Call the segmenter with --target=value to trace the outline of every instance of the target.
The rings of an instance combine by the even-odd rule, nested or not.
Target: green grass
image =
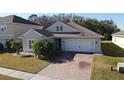
[[[0,74],[0,80],[21,80],[19,79],[15,78],[3,75]]]
[[[49,65],[49,62],[45,60],[41,60],[34,57],[27,57],[13,56],[13,54],[12,53],[8,53],[4,52],[6,53],[1,53],[0,56],[0,67],[4,67],[12,69],[14,69],[27,72],[35,74],[40,71],[44,68]]]
[[[119,57],[124,57],[124,49],[121,48],[114,44],[110,41],[102,41],[102,50],[104,55],[112,56]]]
[[[124,74],[116,72],[117,71],[111,71],[111,66],[115,67],[117,66],[117,62],[124,62],[124,50],[116,45],[109,41],[104,41],[102,42],[102,46],[103,54],[105,55],[96,55],[94,56],[94,60],[92,64],[92,68],[91,79],[94,80],[123,80],[124,78]]]

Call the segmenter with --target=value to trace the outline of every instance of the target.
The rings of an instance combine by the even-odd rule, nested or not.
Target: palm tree
[[[22,44],[21,40],[17,39],[13,40],[11,42],[11,47],[15,49],[17,54],[19,55],[19,51],[22,46]]]

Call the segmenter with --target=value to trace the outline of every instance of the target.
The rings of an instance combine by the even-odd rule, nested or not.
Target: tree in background
[[[72,14],[60,14],[51,16],[45,15],[43,15],[36,18],[33,22],[37,23],[42,25],[46,28],[53,24],[57,21],[59,20],[65,23],[72,21],[78,24],[91,30],[95,32],[104,36],[105,38],[103,39],[107,40],[111,40],[112,38],[111,34],[115,33],[116,32],[120,31],[120,30],[114,22],[113,20],[99,20],[92,18],[84,18],[83,16],[79,16]]]
[[[45,28],[51,25],[52,21],[50,21],[50,16],[43,15],[39,17],[33,22],[43,25]]]
[[[35,14],[33,14],[29,16],[28,19],[30,21],[35,22],[35,20],[39,17]]]
[[[115,33],[116,32],[120,31],[120,30],[115,23],[111,20],[102,20],[98,21],[97,19],[93,19],[89,18],[85,19],[81,18],[83,19],[78,20],[80,21],[74,20],[75,24],[76,23],[91,30],[95,32],[104,36],[105,38],[103,39],[107,40],[111,40],[112,38],[111,34]]]

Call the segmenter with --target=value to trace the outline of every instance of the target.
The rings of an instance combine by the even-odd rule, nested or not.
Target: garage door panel
[[[87,39],[65,39],[64,42],[64,50],[67,51],[73,51],[86,52],[93,52],[94,50],[94,45],[93,40]]]

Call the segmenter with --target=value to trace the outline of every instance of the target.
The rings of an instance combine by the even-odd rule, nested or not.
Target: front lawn
[[[102,46],[103,54],[105,55],[96,55],[94,56],[94,60],[92,64],[92,68],[91,79],[94,80],[121,80],[119,79],[123,80],[124,78],[124,74],[119,73],[115,71],[111,71],[111,66],[115,67],[117,66],[117,62],[124,62],[124,50],[111,42],[112,41],[104,41],[102,42]]]
[[[40,71],[47,66],[48,66],[49,62],[48,62],[44,60],[40,60],[34,57],[27,57],[13,56],[13,54],[12,53],[8,53],[4,52],[6,53],[1,53],[0,56],[0,67],[4,67],[12,69],[14,69],[27,72],[35,74]]]
[[[119,57],[124,57],[124,49],[121,48],[114,44],[110,41],[102,41],[102,50],[104,55],[112,56]]]

